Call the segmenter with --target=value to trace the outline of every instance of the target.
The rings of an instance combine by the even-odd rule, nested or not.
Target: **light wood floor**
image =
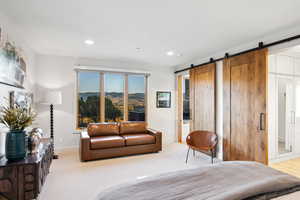
[[[300,158],[295,158],[297,159],[292,159],[287,161],[279,162],[280,163],[271,164],[270,167],[271,167],[278,170],[289,174],[300,178]]]

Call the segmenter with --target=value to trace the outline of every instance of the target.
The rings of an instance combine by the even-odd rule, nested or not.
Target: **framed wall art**
[[[34,102],[33,97],[33,93],[26,92],[20,91],[11,91],[9,94],[9,98],[10,106],[12,107],[16,105],[19,106],[28,110],[32,110],[33,104]]]
[[[20,88],[23,88],[26,72],[26,63],[24,57],[20,54],[21,50],[17,48],[14,44],[8,41],[8,39],[4,40],[4,32],[1,26],[0,29],[0,83]]]
[[[157,91],[156,98],[156,107],[159,108],[170,108],[171,106],[171,92],[159,91]]]

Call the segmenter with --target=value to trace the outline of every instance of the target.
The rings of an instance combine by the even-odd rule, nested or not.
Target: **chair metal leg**
[[[193,157],[195,157],[195,150],[193,150]]]
[[[189,154],[190,148],[189,146],[186,157],[186,165],[187,163]]]
[[[214,151],[212,149],[211,152],[211,163],[213,164]]]

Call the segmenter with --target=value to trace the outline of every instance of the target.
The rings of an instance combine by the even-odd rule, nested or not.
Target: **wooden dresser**
[[[37,198],[45,181],[47,175],[52,161],[53,153],[53,144],[50,139],[43,139],[39,147],[38,153],[33,154],[29,154],[25,159],[17,162],[8,162],[6,158],[2,158],[0,161],[0,193],[5,197],[12,200],[29,200]]]

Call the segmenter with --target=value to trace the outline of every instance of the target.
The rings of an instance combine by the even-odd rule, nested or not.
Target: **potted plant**
[[[14,161],[19,160],[25,158],[27,151],[27,140],[25,128],[29,127],[32,123],[36,117],[36,114],[26,109],[16,105],[11,107],[7,106],[2,106],[0,110],[0,123],[3,123],[9,130],[6,137],[6,158],[11,161]]]

